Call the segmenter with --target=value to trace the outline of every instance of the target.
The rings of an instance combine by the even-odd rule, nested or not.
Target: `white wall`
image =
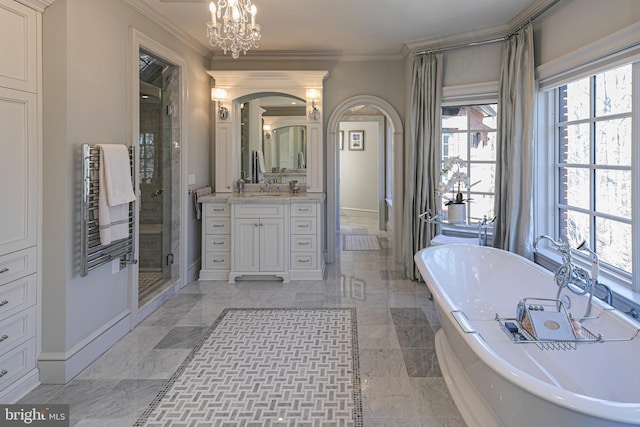
[[[129,311],[128,270],[123,270],[112,276],[110,265],[97,268],[86,277],[79,277],[80,202],[81,188],[80,146],[84,143],[130,143],[131,121],[129,85],[130,47],[129,32],[131,26],[183,56],[187,64],[189,122],[187,123],[189,140],[183,141],[182,152],[188,159],[188,172],[196,175],[196,187],[208,184],[210,124],[209,78],[204,71],[202,55],[143,17],[121,1],[85,0],[58,0],[45,11],[43,18],[43,93],[44,142],[43,307],[42,361],[58,364],[63,371],[52,374],[44,370],[44,379],[58,382],[68,380],[77,368],[67,363]],[[192,215],[188,215],[189,242],[199,242],[200,230]],[[200,255],[199,245],[191,244],[188,251],[188,265],[196,263]],[[80,357],[82,364],[91,362]]]
[[[344,149],[339,152],[340,160],[340,211],[342,215],[356,216],[377,219],[379,208],[379,163],[380,135],[378,122],[362,121],[342,121],[339,129],[344,132]],[[364,130],[364,151],[349,151],[349,131],[357,131]]]

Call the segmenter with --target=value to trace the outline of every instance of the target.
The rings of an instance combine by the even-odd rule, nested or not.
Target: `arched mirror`
[[[292,180],[305,183],[306,177],[306,162],[307,154],[306,101],[293,96],[277,94],[252,94],[239,99],[240,107],[240,175],[247,182],[255,183],[268,181],[274,183],[286,183]]]

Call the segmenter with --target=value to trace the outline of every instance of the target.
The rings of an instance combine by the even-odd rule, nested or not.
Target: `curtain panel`
[[[436,52],[413,57],[413,66],[411,100],[411,136],[410,143],[405,149],[404,156],[405,169],[402,237],[402,255],[405,277],[418,280],[420,276],[413,260],[415,253],[429,244],[434,235],[434,227],[421,220],[418,215],[428,210],[437,211],[435,189],[439,178],[438,153],[440,129],[440,109],[442,86],[442,55]]]
[[[497,218],[495,223],[493,240],[494,246],[530,258],[532,254],[533,223],[532,219],[533,205],[533,155],[535,96],[533,33],[532,25],[528,24],[504,42],[499,89],[499,109],[497,121],[497,158],[495,182],[495,201],[494,212]]]

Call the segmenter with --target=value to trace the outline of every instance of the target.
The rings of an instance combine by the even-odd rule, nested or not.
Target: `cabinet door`
[[[260,271],[269,272],[279,272],[284,271],[284,219],[261,219],[260,224]]]
[[[2,29],[2,36],[0,40],[0,51],[2,58],[0,62],[0,86],[18,89],[24,91],[36,92],[37,88],[36,76],[37,70],[37,15],[36,11],[13,0],[0,0],[0,29]]]
[[[233,270],[243,272],[256,272],[260,271],[260,228],[258,219],[235,219],[234,223],[233,238],[234,245],[233,248]]]
[[[0,169],[2,176],[0,183],[0,198],[2,205],[2,221],[0,221],[0,254],[12,252],[32,246],[36,244],[37,201],[37,184],[39,177],[37,155],[37,121],[36,94],[3,88],[0,87]]]

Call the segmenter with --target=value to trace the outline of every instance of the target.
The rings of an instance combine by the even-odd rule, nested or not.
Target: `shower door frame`
[[[178,68],[180,91],[179,96],[180,102],[179,109],[180,137],[179,141],[180,147],[180,164],[178,192],[171,195],[179,200],[180,234],[179,244],[180,252],[176,260],[179,264],[178,278],[155,298],[143,307],[138,308],[138,277],[139,269],[137,265],[133,265],[129,270],[129,308],[131,316],[131,330],[179,289],[187,285],[187,265],[188,199],[183,192],[186,188],[187,152],[186,148],[188,115],[187,100],[187,64],[184,58],[172,50],[136,29],[130,28],[130,51],[129,84],[131,144],[136,148],[136,160],[138,160],[138,141],[140,129],[140,118],[139,57],[141,49],[146,51]],[[139,186],[139,163],[135,161],[135,176],[137,196],[135,215],[134,238],[134,255],[137,260],[139,253],[139,205],[140,201]]]

